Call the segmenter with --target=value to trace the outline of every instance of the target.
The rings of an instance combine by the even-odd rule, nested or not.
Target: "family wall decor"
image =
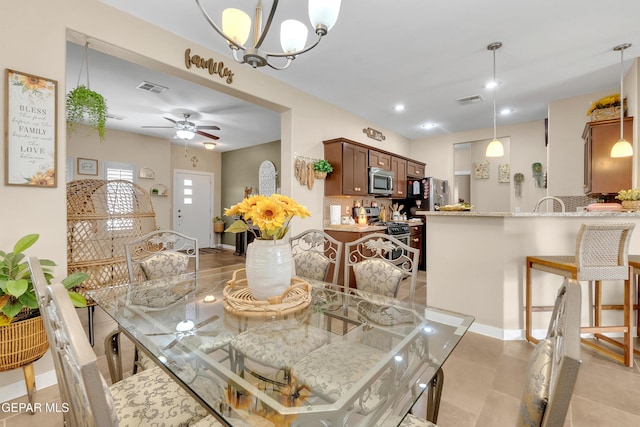
[[[5,152],[5,185],[36,186],[53,188],[57,187],[57,108],[57,81],[34,75],[7,69],[5,87],[6,100],[5,127],[6,131]]]

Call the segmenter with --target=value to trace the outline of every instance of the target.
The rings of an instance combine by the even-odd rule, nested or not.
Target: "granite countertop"
[[[601,211],[587,211],[562,213],[558,212],[544,213],[522,212],[485,212],[463,211],[417,211],[416,215],[435,216],[451,216],[474,217],[512,217],[517,218],[522,217],[526,217],[530,218],[535,217],[616,217],[636,217],[640,216],[640,212],[636,211],[631,212]]]
[[[326,230],[343,231],[352,232],[361,232],[382,231],[386,230],[386,226],[374,225],[359,225],[355,224],[351,225],[344,225],[325,225],[324,228]],[[408,220],[404,220],[390,221],[392,222],[405,223],[410,226],[423,225],[423,221],[419,219],[410,219]]]

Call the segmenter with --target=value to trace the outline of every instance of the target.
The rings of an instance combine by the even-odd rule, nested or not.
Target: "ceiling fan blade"
[[[176,333],[174,332],[165,332],[161,333],[153,333],[145,334],[145,336],[157,336],[172,335]]]
[[[178,343],[179,339],[180,338],[177,338],[172,341],[166,346],[162,349],[165,350],[169,349],[173,347]]]
[[[199,135],[207,137],[214,140],[218,140],[220,138],[216,136],[215,136],[199,130],[196,130],[195,133]]]
[[[163,118],[175,124],[176,124],[178,123],[174,120],[170,118],[164,117]]]
[[[219,319],[219,315],[215,315],[211,317],[200,322],[194,326],[194,330],[195,328],[196,330],[205,325],[215,321]]]
[[[141,126],[141,128],[154,128],[171,129],[175,129],[175,127],[173,126]]]
[[[199,129],[215,130],[219,130],[221,129],[217,126],[213,125],[206,125],[204,126],[196,125],[196,128]]]

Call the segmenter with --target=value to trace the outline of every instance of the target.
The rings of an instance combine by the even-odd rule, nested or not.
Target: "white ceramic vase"
[[[267,240],[257,239],[248,245],[246,255],[246,273],[248,286],[256,300],[266,300],[270,297],[281,295],[290,285],[293,274],[293,261],[291,247],[288,241],[282,240]]]

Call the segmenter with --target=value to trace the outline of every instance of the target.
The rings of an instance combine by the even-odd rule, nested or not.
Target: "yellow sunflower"
[[[55,173],[52,171],[48,171],[44,172],[39,172],[34,175],[29,179],[28,184],[36,186],[51,186],[55,185]]]
[[[23,85],[30,90],[36,91],[49,88],[49,84],[46,80],[42,79],[32,76],[21,75],[19,78],[19,82]]]

